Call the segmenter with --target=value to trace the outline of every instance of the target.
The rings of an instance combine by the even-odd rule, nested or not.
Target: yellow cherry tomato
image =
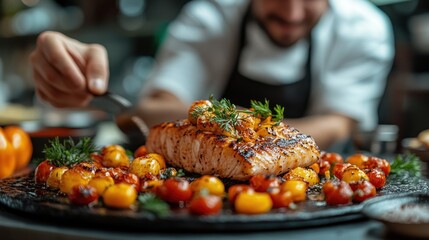
[[[103,156],[102,163],[103,166],[108,167],[129,167],[130,163],[129,157],[127,155],[124,151],[116,149],[112,149],[114,150],[107,151]]]
[[[143,178],[148,174],[156,176],[158,176],[161,168],[159,163],[156,159],[148,157],[138,157],[132,161],[131,165],[129,169],[129,172],[134,174],[138,176],[139,178]]]
[[[155,153],[149,153],[148,152],[147,157],[155,159],[159,164],[161,169],[165,169],[166,167],[166,163],[165,159],[162,155]]]
[[[91,179],[88,184],[89,185],[95,188],[98,194],[98,195],[103,196],[106,190],[113,185],[114,185],[114,180],[112,177],[108,176],[98,176]]]
[[[60,183],[60,191],[66,194],[70,194],[74,186],[81,185],[87,185],[90,180],[91,180],[92,176],[92,175],[88,174],[84,174],[84,172],[77,169],[72,168],[63,173]]]
[[[126,151],[122,146],[118,145],[114,144],[116,145],[108,145],[104,147],[101,151],[101,155],[104,155],[109,152],[113,150],[117,150],[122,152],[125,153],[126,153]]]
[[[284,175],[283,178],[287,180],[300,180],[305,182],[308,183],[309,186],[311,186],[320,182],[318,175],[313,169],[307,169],[300,167],[296,167],[298,168],[293,169]]]
[[[59,189],[61,179],[63,175],[68,169],[67,167],[63,166],[62,167],[58,167],[53,169],[50,173],[46,182],[47,186],[53,189]]]
[[[365,172],[364,172],[357,167],[353,165],[346,168],[343,173],[342,178],[341,180],[348,183],[352,183],[357,182],[362,180],[366,180],[368,181],[369,179]]]
[[[105,192],[103,196],[103,200],[105,205],[110,207],[117,208],[130,208],[132,204],[134,204],[135,201],[137,197],[137,192],[134,187],[134,186],[127,184],[123,183],[119,183],[112,186],[108,188]]]
[[[246,191],[238,194],[235,201],[234,205],[236,213],[249,214],[259,214],[266,213],[270,211],[273,205],[272,200],[269,194],[267,193],[254,192],[250,191]]]
[[[201,191],[202,189],[206,189],[210,195],[214,195],[219,196],[221,197],[225,195],[225,187],[222,181],[218,178],[214,176],[206,175],[205,175],[201,177],[192,182],[191,183],[191,188],[194,193],[197,192]]]
[[[304,201],[306,198],[307,183],[303,181],[297,180],[288,180],[283,183],[282,184],[280,188],[282,192],[290,191],[292,194],[292,198],[294,202]]]

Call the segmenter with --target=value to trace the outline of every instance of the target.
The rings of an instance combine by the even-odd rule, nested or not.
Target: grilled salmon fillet
[[[225,134],[225,128],[216,132],[216,125],[209,119],[207,114],[203,114],[196,119],[189,118],[180,121],[163,123],[152,128],[148,137],[146,144],[148,151],[163,155],[169,165],[180,168],[193,173],[214,175],[219,177],[240,180],[247,180],[257,174],[270,174],[279,175],[297,167],[306,167],[317,161],[320,151],[313,138],[300,132],[296,129],[287,125],[282,122],[274,124],[266,124],[270,121],[258,119],[249,122],[250,117],[243,117],[247,122],[247,128],[241,128],[243,131],[236,131],[232,134]],[[239,136],[248,136],[244,138]]]
[[[227,100],[216,101],[212,100],[201,100],[196,102],[190,107],[188,119],[172,122],[163,123],[152,127],[146,143],[147,150],[163,155],[169,165],[194,173],[214,175],[219,177],[240,180],[247,180],[257,174],[268,174],[279,175],[297,167],[306,167],[316,162],[320,155],[320,151],[313,138],[302,133],[282,122],[283,108],[276,108],[276,117],[268,107],[268,103],[253,102],[253,108],[245,110],[238,110]]]

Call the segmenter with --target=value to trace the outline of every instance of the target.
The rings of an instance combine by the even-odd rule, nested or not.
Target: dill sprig
[[[45,146],[43,153],[45,154],[45,158],[52,164],[58,167],[63,166],[71,167],[81,162],[86,162],[91,161],[90,154],[97,151],[97,150],[93,144],[91,138],[83,138],[78,141],[78,143],[75,143],[72,138],[66,139],[61,143],[58,137],[57,137],[50,141],[49,142],[49,146]]]

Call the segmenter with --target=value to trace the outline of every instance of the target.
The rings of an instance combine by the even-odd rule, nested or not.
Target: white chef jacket
[[[323,16],[312,31],[311,87],[308,114],[337,113],[351,117],[360,123],[361,129],[368,130],[373,129],[377,123],[377,111],[379,100],[384,90],[387,76],[390,69],[394,53],[393,34],[389,19],[381,11],[366,0],[329,0],[329,9]],[[185,102],[190,103],[199,99],[207,99],[212,93],[216,98],[221,96],[233,66],[240,24],[250,0],[198,0],[187,4],[180,15],[169,27],[167,39],[158,53],[156,66],[149,80],[143,88],[143,95],[154,89],[160,89],[172,92]],[[256,23],[247,24],[248,42],[242,53],[239,66],[240,73],[246,77],[271,84],[280,84],[291,83],[303,78],[309,47],[305,39],[288,48],[281,48],[273,44]]]

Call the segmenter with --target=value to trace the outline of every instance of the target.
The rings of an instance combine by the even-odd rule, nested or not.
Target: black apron
[[[305,73],[303,79],[289,84],[272,85],[250,79],[240,74],[239,69],[240,61],[243,50],[246,45],[246,26],[250,19],[250,7],[244,16],[240,26],[237,51],[233,68],[227,84],[222,96],[222,98],[226,98],[236,105],[244,107],[250,107],[250,100],[257,100],[262,102],[266,99],[270,101],[271,108],[277,104],[283,106],[285,109],[285,118],[297,118],[302,117],[305,115],[308,105],[311,87],[311,54],[312,46],[311,37],[309,37],[309,44],[308,57],[305,68]]]

